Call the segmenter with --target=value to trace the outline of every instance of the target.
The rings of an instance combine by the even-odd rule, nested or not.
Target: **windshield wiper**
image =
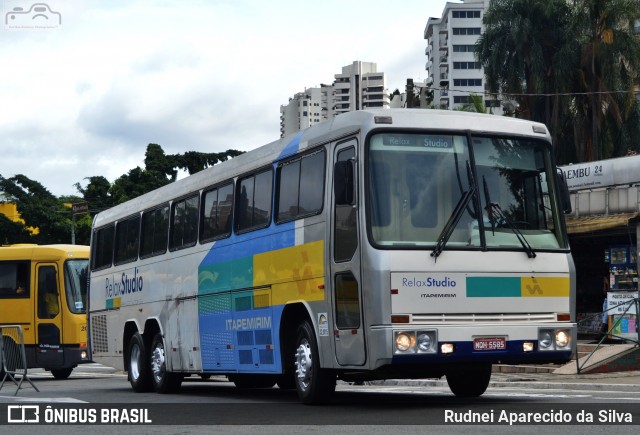
[[[526,252],[529,258],[535,258],[536,254],[534,250],[528,242],[520,230],[514,226],[512,222],[504,213],[501,207],[498,203],[491,202],[489,194],[489,190],[485,179],[483,176],[483,183],[485,198],[487,204],[485,208],[487,212],[489,220],[491,224],[492,231],[495,235],[495,229],[497,221],[502,221],[506,223],[508,228],[514,233]]]
[[[492,233],[493,234],[495,235],[496,220],[493,213],[490,212],[488,208],[490,203],[491,205],[492,203],[490,198],[490,194],[486,180],[486,179],[483,175],[483,187],[486,203],[487,201],[487,207],[485,208],[487,211],[489,221],[491,225]]]
[[[467,169],[470,186],[469,190],[463,193],[463,194],[456,205],[453,211],[438,237],[436,246],[430,255],[436,260],[443,250],[462,216],[469,203],[475,194],[476,190],[476,185],[470,167],[469,161],[467,161]]]

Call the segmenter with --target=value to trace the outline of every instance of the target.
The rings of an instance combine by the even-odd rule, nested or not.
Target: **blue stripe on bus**
[[[570,350],[566,351],[537,351],[537,340],[513,340],[506,343],[507,350],[501,351],[474,351],[472,341],[467,341],[453,342],[455,348],[455,352],[451,354],[420,354],[394,355],[392,359],[392,364],[409,364],[438,363],[468,362],[515,363],[556,360],[559,361],[569,361],[572,353]],[[522,349],[525,341],[536,343],[536,351],[524,353]]]
[[[289,142],[283,150],[277,160],[281,160],[294,154],[298,152],[300,139],[302,136],[303,132],[301,131]]]
[[[294,221],[279,225],[272,224],[267,228],[240,235],[233,234],[228,238],[216,242],[201,262],[198,269],[198,290],[199,298],[198,309],[202,362],[203,370],[210,371],[256,373],[280,373],[282,369],[279,351],[280,347],[279,326],[284,306],[253,307],[253,290],[229,293],[237,289],[250,289],[254,283],[253,256],[259,254],[295,246],[295,226]],[[279,160],[295,154],[299,149],[301,131],[285,147],[278,158]]]

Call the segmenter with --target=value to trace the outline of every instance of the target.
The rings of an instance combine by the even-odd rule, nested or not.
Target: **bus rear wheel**
[[[299,327],[297,333],[295,356],[295,384],[299,399],[305,404],[318,404],[326,402],[335,391],[336,383],[336,376],[329,371],[320,367],[317,341],[312,328],[308,321],[304,321]]]
[[[55,379],[60,380],[64,380],[68,378],[72,372],[74,368],[62,368],[60,369],[51,369],[51,372]]]
[[[143,337],[139,333],[135,333],[131,338],[128,349],[128,379],[133,390],[137,392],[147,392],[152,389],[149,356]]]
[[[166,367],[166,355],[163,338],[161,334],[157,333],[152,342],[150,357],[150,371],[154,390],[159,393],[164,394],[177,392],[180,388],[183,378],[181,374],[169,372]]]
[[[479,397],[485,392],[489,384],[491,376],[491,364],[477,364],[477,365],[461,367],[446,374],[446,378],[450,389],[455,396],[460,397]]]

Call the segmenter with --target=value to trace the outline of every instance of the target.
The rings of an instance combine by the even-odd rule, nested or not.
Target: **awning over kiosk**
[[[623,214],[592,216],[573,217],[567,216],[566,219],[567,232],[570,234],[576,234],[594,232],[619,227],[626,227],[629,223],[630,220],[638,217],[640,213],[623,213]]]

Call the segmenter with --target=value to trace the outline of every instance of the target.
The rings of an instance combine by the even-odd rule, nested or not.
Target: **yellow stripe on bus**
[[[521,277],[521,297],[569,297],[570,293],[570,281],[569,277]]]
[[[315,301],[324,299],[324,240],[314,242],[254,255],[253,261],[254,265],[254,287],[271,286],[271,305],[279,305],[296,300]],[[253,294],[257,295],[258,291]]]

